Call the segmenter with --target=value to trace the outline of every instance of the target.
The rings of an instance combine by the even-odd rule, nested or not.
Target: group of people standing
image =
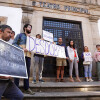
[[[62,39],[63,38],[59,38],[58,41],[58,45],[63,46],[65,47],[66,59],[58,58],[56,58],[56,60],[57,64],[56,62],[57,70],[57,77],[56,81],[59,82],[64,82],[63,75],[64,77],[64,66],[67,66],[66,58],[68,60],[69,64],[69,73],[70,79],[69,77],[70,82],[74,82],[75,80],[73,78],[73,73],[72,75],[73,71],[73,67],[75,67],[75,71],[76,79],[77,82],[81,82],[80,77],[79,79],[79,74],[78,67],[79,59],[77,51],[76,47],[75,49],[74,41],[72,40],[69,41],[69,45],[67,46],[64,45]],[[97,49],[95,53],[92,55],[92,54],[89,50],[88,46],[84,46],[84,48],[81,58],[83,61],[84,71],[84,75],[87,82],[93,82],[92,75],[92,63],[93,59],[95,60],[97,67],[98,79],[100,82],[100,45],[98,45],[100,44],[96,45],[96,49]],[[61,73],[61,79],[59,79],[60,71]]]
[[[1,25],[0,28],[0,39],[4,40],[5,41],[9,41],[11,44],[24,50],[25,54],[26,66],[27,67],[28,79],[24,79],[24,92],[30,94],[35,94],[29,87],[29,78],[30,74],[31,56],[31,52],[29,52],[26,48],[26,44],[27,36],[31,36],[30,35],[32,29],[32,25],[28,24],[25,24],[23,28],[24,32],[19,34],[14,38],[15,32],[13,32],[11,27],[7,25]],[[65,47],[66,59],[60,58],[56,58],[57,74],[57,82],[64,82],[63,75],[64,77],[64,66],[67,66],[67,64],[66,60],[68,60],[69,64],[69,71],[70,81],[73,82],[74,82],[73,75],[73,67],[75,67],[76,80],[77,82],[81,82],[80,77],[79,79],[79,74],[78,67],[79,59],[77,51],[76,47],[75,49],[74,41],[72,39],[69,43],[69,46],[65,46],[63,43],[62,38],[58,38],[58,45]],[[7,98],[11,100],[23,100],[23,94],[18,87],[19,87],[19,79],[17,78],[14,79],[14,82],[11,81],[11,77],[0,76],[0,100],[1,100],[1,96],[5,96]],[[93,81],[92,78],[92,63],[93,59],[94,58],[96,62],[97,62],[97,66],[98,76],[99,82],[100,80],[100,45],[96,45],[97,50],[96,51],[93,57],[87,46],[84,47],[84,50],[82,54],[82,59],[85,61],[83,62],[84,68],[84,72],[87,83],[89,81]],[[36,69],[38,66],[39,70],[39,82],[44,82],[44,80],[42,80],[42,75],[44,59],[44,55],[36,54],[34,54],[34,68],[33,75],[33,83],[36,83]],[[37,34],[36,37],[37,38],[41,39],[41,35],[39,34]],[[60,74],[61,72],[61,79],[59,78]]]
[[[67,61],[69,64],[69,78],[70,82],[75,82],[73,81],[81,82],[80,77],[79,79],[79,74],[78,67],[79,59],[77,49],[75,46],[74,41],[72,40],[69,41],[69,45],[67,47],[64,43],[63,45],[63,41],[61,37],[58,38],[58,44],[56,45],[63,46],[65,49],[66,59],[62,58],[56,58],[57,73],[57,77],[56,82],[64,82],[64,66],[67,66]],[[99,66],[99,64],[100,58],[97,56],[96,55],[99,50],[100,45],[97,45],[96,47],[97,49],[95,54],[93,55],[92,55],[87,46],[85,46],[83,51],[81,59],[83,59],[84,72],[84,76],[85,76],[87,82],[91,82],[93,81],[92,78],[92,62],[94,58],[97,63],[97,65],[98,71],[100,70],[98,66]],[[30,74],[30,68],[31,56],[31,52],[27,51],[25,47],[26,45],[26,38],[28,35],[29,37],[31,32],[32,26],[33,25],[27,24],[23,27],[24,33],[21,33],[17,35],[12,44],[20,48],[23,48],[25,52],[26,64],[27,65],[28,77]],[[34,62],[33,75],[33,79],[32,83],[37,83],[36,76],[36,71],[37,67],[38,69],[39,82],[44,82],[46,81],[42,80],[42,75],[44,60],[44,55],[36,54],[34,54]],[[25,90],[28,90],[26,91],[32,93],[32,92],[29,88],[29,78],[27,81],[25,78],[24,83],[25,84],[24,86]],[[75,67],[75,70],[76,80],[73,79],[73,67]],[[17,86],[19,85],[19,79],[15,79],[14,81]],[[37,33],[36,38],[41,39],[41,35]],[[100,72],[98,72],[98,76],[98,77],[100,76]],[[61,79],[59,78],[60,74],[61,72]],[[13,31],[12,33],[14,33]]]
[[[67,48],[63,43],[62,38],[59,38],[58,41],[58,45],[63,46],[65,47],[66,59],[58,58],[56,58],[56,62],[57,62],[56,64],[57,68],[57,80],[55,81],[60,82],[58,81],[63,82],[64,82],[63,75],[64,77],[64,66],[67,66],[66,58],[69,62],[69,67],[70,65],[69,70],[70,81],[73,82],[74,82],[74,80],[72,76],[73,70],[73,66],[75,66],[76,81],[78,82],[82,82],[81,81],[79,78],[78,65],[79,60],[78,55],[78,54],[73,41],[72,40],[69,42],[69,46]],[[59,78],[60,70],[61,72],[61,81]]]

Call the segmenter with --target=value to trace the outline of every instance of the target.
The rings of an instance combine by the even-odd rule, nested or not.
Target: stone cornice
[[[61,2],[69,3],[82,5],[87,6],[92,6],[92,9],[94,5],[94,9],[96,7],[99,7],[100,9],[100,4],[96,3],[98,2],[93,3],[91,2],[87,2],[87,0],[50,0],[48,1]],[[21,6],[19,5],[24,6],[31,6],[31,2],[34,1],[40,1],[40,0],[0,0],[0,3],[4,4],[2,3],[9,4],[18,5]],[[45,1],[46,3],[46,0],[42,0],[41,1]],[[90,1],[91,1],[92,0],[90,0]],[[95,1],[96,1],[97,0],[95,0]],[[21,1],[21,2],[20,3],[20,1]]]
[[[33,9],[34,11],[33,7],[21,7],[23,11],[23,13],[33,13]]]
[[[33,11],[32,6],[33,8],[32,3],[32,1],[44,1],[42,2],[46,1],[49,2],[47,1],[52,2],[54,2],[60,4],[66,4],[67,2],[68,5],[72,5],[76,7],[79,6],[83,5],[81,6],[83,7],[94,12],[96,11],[100,11],[100,5],[94,4],[91,3],[91,4],[85,2],[85,0],[76,0],[78,1],[74,0],[2,0],[4,1],[0,0],[0,5],[3,6],[17,7],[22,8],[24,12],[28,13],[26,12],[31,13]],[[90,13],[91,15],[93,14],[91,13]]]
[[[90,16],[89,19],[91,22],[98,22],[99,18],[98,16]]]
[[[100,5],[96,3],[95,4],[91,3],[84,2],[80,2],[81,0],[77,1],[75,0],[29,0],[31,1],[35,1],[40,2],[38,1],[45,2],[53,2],[61,4],[59,3],[65,3],[66,4],[67,3],[75,5],[79,5],[82,6],[80,5],[84,6],[84,8],[92,9],[95,10],[99,10],[100,12]],[[84,0],[82,0],[82,1],[86,1]]]
[[[78,4],[77,3],[84,5],[89,5],[100,6],[100,5],[97,0],[94,1],[96,2],[91,2],[94,0],[87,0],[89,1],[85,0],[54,0],[54,1],[67,2]]]

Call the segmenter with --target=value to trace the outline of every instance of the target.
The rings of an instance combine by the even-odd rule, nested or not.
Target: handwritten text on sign
[[[61,58],[66,58],[65,52],[65,48],[51,43],[49,42],[43,41],[45,40],[38,39],[34,37],[27,37],[27,43],[26,47],[28,51],[29,49],[29,51],[43,55],[51,56]]]
[[[24,53],[25,52],[20,49],[2,40],[0,40],[0,76],[10,76],[16,78],[26,78],[27,79],[28,78],[26,66],[24,54]]]
[[[43,30],[43,39],[49,41],[49,42],[53,42],[53,33],[48,32]]]

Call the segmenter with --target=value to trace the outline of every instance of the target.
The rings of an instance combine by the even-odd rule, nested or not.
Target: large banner
[[[27,42],[26,49],[30,51],[38,54],[50,56],[55,57],[62,58],[66,58],[65,52],[65,48],[61,46],[56,45],[50,42],[45,41],[34,37],[27,37]]]
[[[43,30],[43,39],[50,42],[53,42],[53,33],[48,32]]]
[[[24,53],[25,52],[20,49],[2,40],[0,40],[0,76],[9,76],[17,78],[28,78],[26,66],[24,54]]]

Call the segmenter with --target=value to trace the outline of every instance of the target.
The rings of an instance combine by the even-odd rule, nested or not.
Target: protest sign
[[[50,42],[53,42],[53,33],[48,32],[43,30],[43,39]]]
[[[90,52],[84,52],[84,60],[87,61],[92,61],[92,56]]]
[[[62,58],[66,58],[65,52],[65,48],[61,46],[53,44],[53,43],[42,40],[34,37],[27,37],[27,42],[26,49],[30,51],[38,54],[50,56],[55,57]]]
[[[24,54],[24,53],[25,52],[20,49],[2,40],[0,40],[0,76],[9,76],[17,78],[28,78],[26,66]]]

